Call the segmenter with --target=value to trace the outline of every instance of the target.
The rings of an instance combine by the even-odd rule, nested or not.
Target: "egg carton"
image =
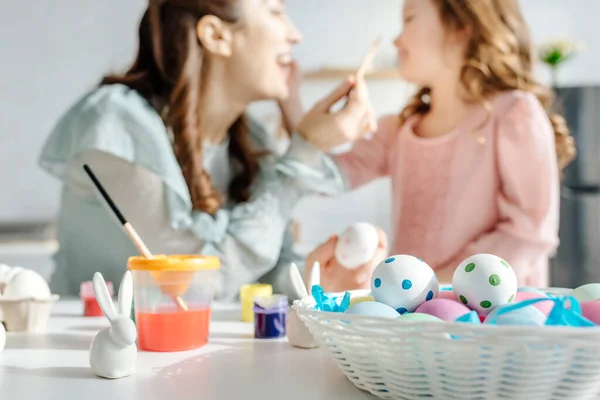
[[[407,400],[429,398],[452,400],[515,399],[538,400],[580,400],[596,398],[600,395],[600,327],[582,328],[558,326],[516,326],[480,325],[459,323],[403,322],[399,320],[314,310],[316,302],[311,296],[294,302],[293,308],[321,346],[327,348],[340,369],[355,386],[382,399],[398,399]],[[569,293],[566,289],[552,288],[543,291],[558,295]],[[368,291],[351,292],[353,298],[368,295]]]
[[[58,300],[60,296],[51,294],[48,284],[41,275],[34,271],[18,267],[12,267],[0,264],[0,322],[4,323],[7,331],[17,332],[40,333],[45,332],[53,305]]]
[[[59,300],[59,295],[53,295],[48,299],[12,299],[0,298],[0,321],[4,322],[5,328],[9,332],[43,333],[46,331],[48,323],[54,303]]]

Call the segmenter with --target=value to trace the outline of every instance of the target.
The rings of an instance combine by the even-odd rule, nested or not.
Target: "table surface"
[[[308,398],[333,400],[374,399],[371,395],[358,389],[346,379],[325,349],[304,350],[291,347],[286,341],[253,340],[253,324],[239,322],[239,305],[216,304],[213,311],[209,344],[195,351],[172,353],[139,352],[135,375],[117,380],[106,380],[92,375],[88,360],[90,343],[96,332],[109,325],[105,318],[82,318],[80,300],[61,300],[55,306],[46,334],[40,335],[9,333],[5,349],[0,355],[0,399],[87,400],[104,399],[168,399],[173,400],[196,399],[224,400],[231,399],[275,399],[304,400]]]

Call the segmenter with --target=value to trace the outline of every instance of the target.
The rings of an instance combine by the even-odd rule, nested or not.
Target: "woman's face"
[[[289,94],[288,80],[292,58],[292,49],[301,39],[301,34],[289,18],[286,12],[284,0],[239,0],[239,5],[243,16],[239,28],[232,30],[232,52],[227,64],[227,77],[238,84],[239,90],[244,91],[251,100],[260,100],[273,99],[282,100],[287,98]]]

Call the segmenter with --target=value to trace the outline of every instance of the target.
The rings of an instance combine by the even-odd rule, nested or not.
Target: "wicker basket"
[[[315,301],[310,297],[295,302],[293,307],[321,345],[328,348],[341,370],[354,385],[383,399],[421,399],[425,398],[467,400],[483,399],[566,400],[597,399],[600,393],[600,328],[590,328],[477,325],[454,323],[403,322],[394,320],[319,311],[314,311]],[[563,294],[559,288],[547,291],[554,294]],[[363,291],[352,295],[364,295]]]

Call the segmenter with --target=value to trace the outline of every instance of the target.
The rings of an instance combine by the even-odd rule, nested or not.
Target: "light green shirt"
[[[289,227],[294,207],[302,197],[316,193],[331,194],[338,191],[342,179],[332,161],[315,150],[297,135],[293,135],[289,150],[282,159],[272,154],[263,158],[259,175],[252,189],[252,197],[249,202],[226,205],[213,216],[193,209],[188,189],[173,151],[164,123],[151,105],[135,91],[121,85],[101,86],[82,98],[60,120],[45,145],[40,158],[40,166],[64,182],[58,224],[59,251],[54,256],[56,268],[51,281],[52,291],[59,294],[77,294],[81,282],[90,280],[96,271],[101,271],[107,280],[118,284],[125,270],[128,257],[137,254],[136,250],[83,171],[82,164],[89,164],[127,218],[154,254],[194,253],[219,256],[221,260],[216,297],[234,300],[243,284],[264,280],[275,285],[276,291],[292,295],[287,277],[290,262],[304,263],[292,250],[293,241]],[[274,149],[275,141],[255,122],[250,120],[250,134],[258,149]]]

